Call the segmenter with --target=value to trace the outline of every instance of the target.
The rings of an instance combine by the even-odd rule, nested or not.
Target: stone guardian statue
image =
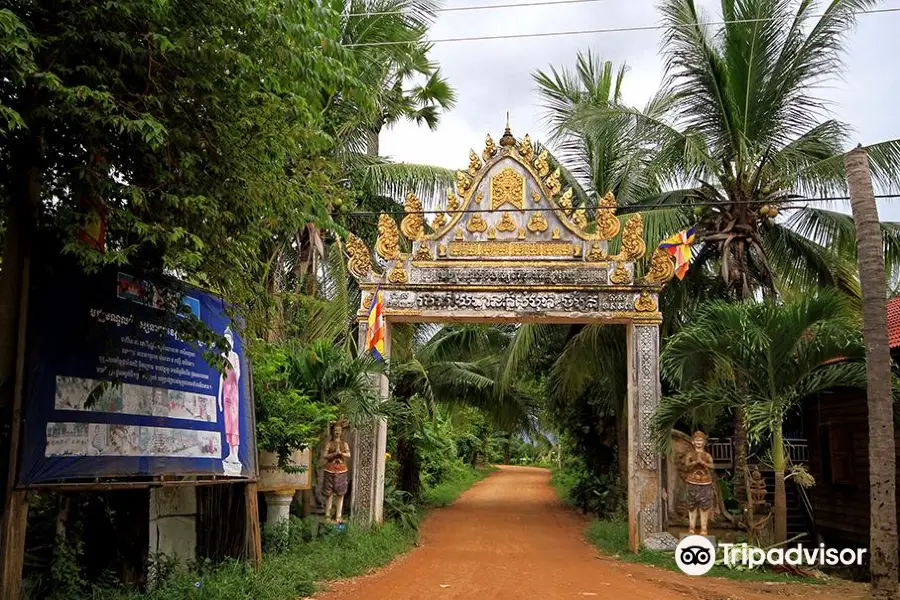
[[[686,489],[689,525],[689,534],[695,534],[698,517],[700,522],[700,535],[708,536],[708,522],[713,503],[714,493],[712,489],[713,481],[712,473],[714,466],[713,458],[706,450],[707,437],[702,431],[696,431],[692,436],[693,451],[685,453],[683,457],[684,477],[686,485]]]
[[[331,521],[331,510],[336,496],[337,499],[334,522],[342,522],[344,497],[348,489],[349,475],[347,463],[350,457],[350,451],[348,443],[343,439],[344,421],[332,423],[330,439],[326,444],[322,457],[324,461],[323,493],[326,497],[325,520]]]

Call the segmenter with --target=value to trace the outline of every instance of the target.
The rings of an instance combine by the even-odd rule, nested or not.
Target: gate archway
[[[456,172],[456,190],[449,192],[446,206],[427,224],[421,202],[412,193],[406,197],[405,215],[399,225],[390,215],[380,214],[374,262],[367,246],[352,234],[347,244],[349,268],[363,291],[359,314],[361,348],[366,336],[366,316],[375,289],[380,286],[384,300],[385,350],[389,357],[391,324],[399,322],[524,322],[627,324],[628,362],[628,494],[630,546],[635,550],[647,536],[666,529],[660,458],[649,427],[660,398],[658,293],[674,273],[674,261],[664,250],[655,250],[645,275],[639,277],[634,265],[646,252],[641,214],[632,214],[620,221],[612,193],[600,199],[590,223],[572,188],[564,189],[559,168],[551,169],[546,151],[536,155],[528,134],[518,141],[507,128],[498,145],[488,135],[481,156],[470,150],[468,169]],[[351,513],[370,522],[382,519],[386,434],[385,421],[358,427],[354,438]],[[610,255],[608,241],[620,236],[619,252]],[[411,252],[401,252],[400,235],[411,242]],[[386,375],[379,376],[382,395],[389,393]]]

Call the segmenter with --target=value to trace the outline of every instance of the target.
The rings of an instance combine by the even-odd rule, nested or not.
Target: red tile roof
[[[889,347],[892,349],[900,347],[900,297],[896,297],[888,300],[886,306]]]

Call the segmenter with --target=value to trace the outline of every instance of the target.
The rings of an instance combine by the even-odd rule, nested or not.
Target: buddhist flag
[[[692,254],[691,247],[695,239],[695,228],[691,227],[689,230],[679,232],[662,241],[659,245],[660,248],[664,249],[675,258],[676,268],[676,275],[681,281],[688,270]]]
[[[385,345],[384,334],[383,299],[380,289],[376,289],[368,315],[368,327],[366,339],[366,350],[371,352],[373,356],[380,361],[384,360]]]

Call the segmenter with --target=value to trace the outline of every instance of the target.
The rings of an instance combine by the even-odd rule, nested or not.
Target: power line
[[[668,25],[661,24],[659,25],[652,25],[581,30],[498,35],[428,39],[421,41],[430,44],[475,41],[504,40],[530,38],[538,38],[609,33],[652,31],[666,29]],[[692,23],[688,24],[702,27],[719,25],[764,23],[782,20],[778,17],[767,17],[763,18],[713,21]],[[385,46],[420,43],[419,40],[367,42],[352,44],[345,44],[345,48]],[[855,15],[867,15],[900,12],[900,7],[894,8],[874,9],[853,11],[849,14]],[[810,18],[822,18],[824,14],[809,15]]]
[[[395,210],[377,211],[355,211],[347,213],[334,212],[331,216],[358,217],[365,217],[378,216],[382,214],[391,215],[399,215],[414,214],[429,215],[444,214],[452,217],[456,215],[480,213],[489,214],[508,212],[508,209],[425,210],[409,213],[399,208]],[[617,211],[627,214],[657,210],[733,205],[761,204],[760,201],[743,201],[707,202],[687,202],[675,204],[641,205],[629,205],[616,207]],[[790,202],[800,203],[821,202],[850,201],[850,196],[830,196],[815,198],[791,198]],[[516,209],[516,212],[559,212],[568,213],[573,212],[576,208],[568,209],[561,207],[534,208]],[[900,194],[879,194],[874,197],[879,200],[900,199]],[[795,206],[781,207],[782,210],[789,210],[799,208]]]
[[[516,3],[485,5],[480,5],[457,7],[453,7],[434,9],[433,13],[443,13],[473,11],[497,9],[565,5],[592,3],[602,2],[607,0],[560,0],[556,1],[539,1]],[[389,16],[392,15],[405,15],[409,11],[398,10],[396,11],[349,13],[347,17]]]

